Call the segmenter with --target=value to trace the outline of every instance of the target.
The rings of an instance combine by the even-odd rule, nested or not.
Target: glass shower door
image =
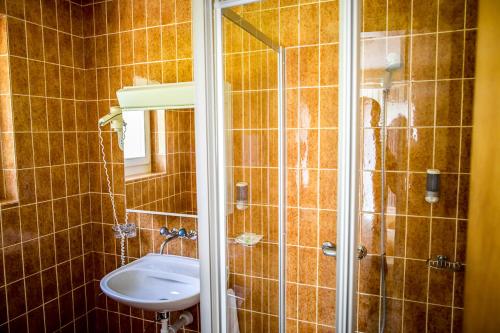
[[[220,9],[220,45],[222,49],[219,69],[224,82],[219,87],[223,102],[220,106],[221,116],[218,123],[224,127],[222,139],[224,153],[225,221],[223,225],[225,240],[225,282],[221,282],[226,304],[225,318],[226,332],[283,332],[284,327],[280,313],[284,296],[283,279],[283,264],[284,250],[281,236],[284,232],[284,197],[283,152],[284,138],[282,134],[283,118],[281,96],[282,85],[280,63],[284,55],[278,45],[259,30],[254,16],[251,24],[252,14],[244,7]]]
[[[223,331],[271,332],[293,332],[349,332],[355,330],[357,279],[357,198],[358,101],[356,52],[359,39],[356,1],[279,2],[278,1],[216,1],[214,13],[215,28],[216,92],[217,170],[217,213],[224,218],[217,219],[218,270],[223,271],[218,281],[221,326]],[[321,246],[326,241],[336,245],[336,258],[324,255]],[[283,50],[275,41],[285,42],[287,58],[285,63]],[[285,91],[283,82],[285,70],[287,74],[287,86]],[[285,149],[294,154],[286,159]],[[290,117],[285,126],[285,112]],[[286,94],[286,109],[283,101]],[[285,234],[285,223],[289,228]],[[290,139],[286,146],[285,137]]]

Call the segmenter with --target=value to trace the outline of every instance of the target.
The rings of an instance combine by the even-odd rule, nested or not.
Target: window
[[[126,126],[124,145],[125,171],[125,176],[140,174],[145,174],[151,172],[151,159],[150,136],[150,130],[149,111],[124,111],[123,116]]]

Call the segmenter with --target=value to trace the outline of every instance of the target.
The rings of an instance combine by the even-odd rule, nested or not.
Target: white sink
[[[101,289],[110,298],[133,307],[156,312],[166,312],[182,310],[199,303],[200,288],[199,269],[199,260],[186,257],[151,253],[106,275],[100,282]]]

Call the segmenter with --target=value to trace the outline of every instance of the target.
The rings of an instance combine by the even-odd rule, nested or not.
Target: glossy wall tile
[[[98,279],[118,266],[118,248],[111,230],[112,218],[98,143],[97,122],[116,102],[115,91],[140,79],[158,82],[192,81],[191,2],[186,0],[2,0],[0,50],[1,166],[0,181],[1,218],[0,271],[0,331],[129,332],[155,332],[153,314],[125,307],[101,296]],[[362,143],[360,239],[371,255],[361,262],[357,320],[359,332],[377,331],[380,305],[379,272],[380,211],[386,212],[388,330],[397,332],[428,331],[460,331],[463,302],[463,274],[428,270],[424,260],[440,253],[464,263],[468,191],[477,2],[473,0],[379,1],[362,2]],[[290,332],[333,332],[335,320],[335,261],[321,254],[322,241],[335,241],[338,114],[338,1],[268,0],[236,10],[250,22],[287,48],[286,76],[287,148],[287,327]],[[276,95],[272,90],[275,64],[271,56],[232,29],[226,60],[232,88],[233,180],[247,179],[251,184],[251,208],[232,217],[229,238],[248,230],[266,235],[262,246],[251,248],[231,247],[231,285],[245,286],[245,301],[240,307],[240,328],[246,332],[276,331],[277,306],[277,191],[277,151]],[[132,215],[139,227],[138,236],[126,244],[130,261],[156,249],[161,241],[157,231],[160,226],[197,228],[194,220]],[[373,88],[383,76],[387,53],[399,52],[404,66],[396,73],[387,105],[387,145],[381,148],[381,90]],[[123,157],[113,134],[104,130],[105,151],[110,160],[120,219],[125,217],[126,184],[123,178]],[[440,202],[431,206],[423,200],[426,168],[442,169]],[[197,257],[197,246],[183,241],[169,245],[169,253]],[[380,207],[381,149],[386,150],[386,207]],[[194,157],[190,147],[190,207],[195,211]],[[173,159],[157,166],[179,171],[186,158]],[[189,331],[199,330],[197,319]],[[177,177],[168,187],[181,182]]]
[[[239,328],[243,331],[257,331],[276,332],[278,328],[278,256],[277,157],[277,102],[277,54],[252,36],[227,19],[223,19],[226,93],[225,99],[228,106],[225,110],[228,157],[226,178],[231,192],[229,212],[226,224],[229,271],[228,288],[233,289],[237,297],[237,301]],[[236,183],[245,181],[248,185],[248,208],[238,210]],[[245,232],[258,234],[263,236],[262,240],[252,247],[247,247],[235,242],[235,238]],[[247,18],[243,11],[242,16]]]
[[[97,120],[116,102],[114,93],[120,87],[133,84],[135,76],[162,82],[192,81],[190,5],[189,1],[126,1],[9,0],[0,2],[2,31],[0,59],[2,72],[1,93],[2,121],[2,192],[1,215],[2,225],[0,298],[0,329],[12,332],[62,331],[67,332],[156,331],[153,316],[122,307],[100,296],[98,281],[103,274],[117,266],[115,239],[111,231],[111,208],[106,192],[97,134]],[[160,241],[156,234],[158,228],[168,223],[165,219],[148,216],[133,216],[139,226],[139,237],[131,241],[128,248],[130,258],[137,258],[157,248]],[[117,201],[121,218],[123,218],[125,193],[122,156],[110,132],[105,131],[104,141],[107,155],[111,160],[114,188],[118,195]],[[196,245],[179,243],[168,250],[172,253],[197,256]],[[173,219],[168,221],[170,227],[183,226],[196,230],[196,221]],[[198,320],[189,329],[197,330]]]
[[[419,1],[366,1],[362,11],[363,25],[361,44],[363,148],[361,193],[360,242],[369,248],[369,256],[359,264],[358,331],[375,333],[378,329],[380,310],[380,215],[383,209],[386,215],[386,265],[388,305],[387,316],[387,327],[391,332],[436,331],[461,332],[463,273],[428,269],[425,260],[445,254],[450,260],[464,262],[464,235],[467,223],[466,214],[462,213],[468,205],[468,190],[472,92],[474,83],[474,57],[476,1]],[[387,100],[387,131],[386,146],[381,148],[383,95],[380,85],[390,53],[401,55],[402,68],[395,73],[394,81]],[[425,201],[426,169],[436,168],[441,171],[440,202],[431,205]],[[386,169],[385,207],[381,207],[381,149],[385,149]]]
[[[2,183],[1,222],[2,226],[0,299],[0,331],[20,332],[67,331],[85,332],[92,325],[93,293],[93,276],[88,163],[88,147],[87,116],[84,97],[85,88],[83,84],[84,71],[83,54],[83,11],[80,4],[66,1],[9,1],[0,2],[2,30],[2,53],[1,57],[2,75],[1,93],[2,103]]]
[[[333,332],[335,304],[335,260],[321,255],[321,242],[328,240],[335,241],[337,142],[337,95],[338,3],[334,1],[300,3],[293,1],[264,1],[260,3],[235,8],[236,12],[275,41],[286,47],[286,92],[288,181],[287,202],[287,296],[287,332]],[[250,181],[252,207],[242,212],[235,211],[228,221],[231,286],[246,299],[238,304],[240,327],[245,332],[277,331],[278,260],[277,235],[278,228],[277,185],[277,97],[269,80],[276,77],[277,64],[272,51],[262,52],[266,48],[233,24],[224,24],[226,77],[232,88],[233,122],[231,129],[233,136],[233,181]],[[231,238],[245,231],[264,234],[263,244],[248,249],[231,243]],[[262,190],[254,188],[260,184]]]
[[[156,328],[155,314],[124,306],[104,297],[99,289],[98,282],[100,278],[117,267],[119,250],[111,229],[112,220],[111,207],[107,193],[101,158],[97,143],[97,119],[108,112],[110,106],[117,104],[116,91],[122,87],[144,82],[155,83],[168,83],[192,81],[191,23],[191,2],[187,0],[121,0],[117,1],[97,1],[83,4],[83,13],[87,19],[83,26],[85,58],[85,82],[87,109],[89,120],[89,141],[94,144],[89,149],[90,199],[94,244],[95,303],[96,332],[109,332],[114,331],[135,332],[139,331],[154,332]],[[196,183],[194,175],[194,125],[192,112],[167,111],[165,115],[166,119],[168,153],[166,158],[155,153],[153,160],[153,167],[166,172],[167,176],[154,179],[131,181],[124,180],[123,153],[119,150],[115,136],[106,127],[104,140],[106,153],[111,161],[113,181],[120,219],[125,219],[125,199],[128,207],[143,208],[157,206],[159,202],[177,212],[193,212],[196,208]],[[138,236],[127,241],[128,261],[158,250],[163,239],[159,234],[160,227],[197,229],[197,220],[130,213],[127,218],[138,226]],[[197,242],[179,240],[168,245],[167,253],[197,257]],[[188,327],[187,331],[198,331],[198,308],[191,309],[195,317],[194,323]],[[153,152],[155,152],[156,138],[152,143]],[[164,193],[173,200],[164,199]]]

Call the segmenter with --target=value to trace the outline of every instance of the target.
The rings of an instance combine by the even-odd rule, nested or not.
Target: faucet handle
[[[178,233],[179,237],[183,238],[186,237],[187,232],[186,232],[185,228],[180,228],[178,231]]]
[[[168,236],[170,233],[171,232],[167,229],[169,228],[163,227],[161,227],[160,230],[160,235],[164,236]]]
[[[191,230],[187,233],[186,238],[187,238],[191,240],[196,240],[198,235],[197,236],[197,232],[195,230]]]

